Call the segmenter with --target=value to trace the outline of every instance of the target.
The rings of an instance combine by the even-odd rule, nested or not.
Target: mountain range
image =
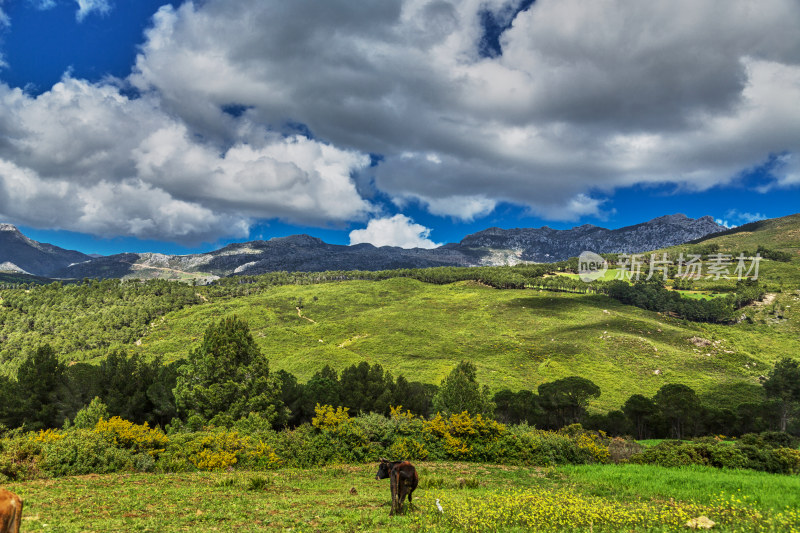
[[[591,225],[583,225],[567,230],[558,230],[547,227],[506,229],[490,228],[467,236],[458,243],[447,244],[434,249],[381,247],[365,244],[349,246],[329,244],[315,237],[299,235],[231,244],[213,252],[185,255],[169,255],[154,253],[126,253],[97,257],[30,240],[11,224],[0,224],[0,271],[20,272],[50,278],[121,278],[125,277],[182,279],[197,278],[213,279],[217,277],[242,274],[250,275],[274,271],[376,270],[444,266],[476,266],[510,264],[522,262],[555,262],[579,255],[584,249],[600,253],[638,253],[691,241],[726,229],[708,216],[692,219],[682,214],[659,217],[643,223],[612,230]]]

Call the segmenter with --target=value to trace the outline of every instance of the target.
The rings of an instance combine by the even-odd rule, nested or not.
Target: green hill
[[[743,402],[761,393],[759,380],[781,356],[800,356],[800,256],[789,261],[763,260],[758,279],[768,288],[765,300],[742,309],[739,324],[701,324],[625,305],[603,295],[520,289],[497,289],[470,280],[444,285],[373,273],[372,280],[329,282],[354,276],[350,273],[276,274],[250,279],[237,277],[217,286],[197,287],[165,281],[138,282],[98,281],[63,286],[57,283],[28,290],[0,288],[0,373],[13,374],[22,358],[42,343],[49,342],[66,362],[99,361],[115,348],[172,361],[185,357],[200,341],[207,326],[225,316],[235,315],[247,320],[262,351],[270,358],[272,368],[289,370],[304,382],[327,363],[337,369],[366,360],[410,379],[438,384],[461,359],[476,363],[480,380],[494,389],[535,389],[538,384],[572,375],[586,377],[601,386],[602,394],[592,407],[603,410],[616,408],[633,393],[652,395],[665,383],[685,383],[713,403],[731,398]],[[754,252],[760,246],[796,255],[800,245],[800,214],[746,225],[709,239],[668,249],[670,253]],[[707,279],[693,279],[687,295],[706,298],[735,289],[735,279]],[[521,270],[474,270],[509,280],[497,286],[524,286]]]
[[[782,251],[792,252],[795,257],[800,259],[800,213],[788,216],[758,221],[747,224],[699,239],[692,242],[703,244],[716,244],[720,246],[720,250],[729,252],[744,249],[755,250],[759,245]]]
[[[136,344],[136,349],[147,356],[163,355],[168,361],[182,357],[201,340],[205,327],[222,316],[236,315],[247,320],[259,345],[270,360],[272,368],[289,370],[303,381],[327,363],[338,369],[362,361],[379,364],[410,379],[438,383],[460,359],[469,359],[478,365],[480,379],[494,388],[535,388],[538,384],[571,375],[581,375],[597,383],[604,392],[594,406],[604,410],[618,407],[632,393],[654,394],[664,383],[686,383],[711,400],[735,396],[745,399],[758,392],[758,379],[778,357],[800,351],[796,320],[787,329],[767,322],[729,326],[692,323],[627,306],[604,296],[545,292],[534,290],[499,290],[468,282],[437,286],[401,278],[376,282],[358,281],[274,288],[264,293],[231,299],[210,300],[166,315],[155,323]]]

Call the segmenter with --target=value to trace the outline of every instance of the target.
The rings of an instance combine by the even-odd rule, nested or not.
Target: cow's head
[[[384,458],[381,457],[378,471],[375,479],[377,480],[389,478],[392,466],[391,462]]]

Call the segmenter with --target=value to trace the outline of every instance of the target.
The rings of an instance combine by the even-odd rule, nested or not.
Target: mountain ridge
[[[457,243],[449,243],[433,249],[376,246],[366,243],[351,246],[330,244],[316,237],[302,234],[229,244],[215,251],[198,254],[176,255],[128,252],[107,256],[95,257],[26,238],[14,225],[0,223],[0,270],[14,270],[36,275],[57,278],[85,278],[164,277],[173,279],[198,278],[212,279],[232,275],[253,275],[271,271],[380,270],[403,268],[421,268],[441,266],[486,266],[527,262],[554,262],[576,256],[585,250],[601,253],[638,253],[696,240],[725,229],[708,216],[692,219],[682,214],[673,214],[613,230],[586,224],[566,230],[553,229],[548,227],[504,229],[493,227],[468,235]]]

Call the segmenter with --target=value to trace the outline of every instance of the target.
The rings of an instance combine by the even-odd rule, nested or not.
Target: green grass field
[[[419,463],[420,484],[414,496],[414,507],[403,516],[389,517],[390,500],[388,480],[374,480],[376,465],[343,465],[304,470],[287,469],[269,472],[97,475],[18,483],[7,486],[25,499],[24,531],[94,532],[115,531],[375,531],[404,530],[461,531],[588,531],[685,531],[685,521],[703,514],[718,523],[714,531],[793,531],[800,526],[800,477],[704,468],[671,469],[649,466],[623,465],[572,466],[546,469],[454,463]],[[437,498],[444,509],[441,515],[435,507]]]
[[[796,321],[779,324],[757,323],[732,326],[692,323],[623,305],[603,295],[568,294],[533,290],[497,290],[470,282],[433,286],[403,277],[379,282],[358,281],[313,285],[276,287],[265,293],[233,299],[212,300],[165,316],[151,327],[134,348],[146,356],[160,355],[171,361],[185,356],[202,338],[206,326],[222,317],[236,315],[247,320],[262,351],[268,356],[272,369],[287,369],[303,381],[327,363],[338,369],[363,361],[379,364],[410,379],[439,383],[461,359],[472,360],[479,368],[479,379],[493,388],[531,389],[544,382],[572,375],[590,378],[604,391],[593,407],[603,410],[617,407],[634,392],[651,395],[666,383],[683,382],[711,399],[735,396],[741,400],[759,393],[758,376],[767,373],[772,362],[786,354],[800,352]],[[696,339],[706,339],[712,343],[704,346]]]

